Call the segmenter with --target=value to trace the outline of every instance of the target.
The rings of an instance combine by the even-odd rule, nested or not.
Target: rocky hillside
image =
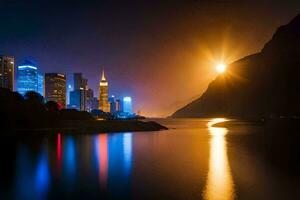
[[[252,117],[287,116],[300,116],[300,14],[289,23],[289,24],[279,27],[271,39],[259,53],[248,56],[235,62],[230,65],[225,73],[220,75],[213,81],[209,85],[207,89],[201,97],[185,106],[174,113],[172,117],[213,117],[217,116],[238,117]]]

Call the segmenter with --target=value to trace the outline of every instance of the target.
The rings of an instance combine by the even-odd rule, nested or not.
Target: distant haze
[[[66,72],[69,76],[74,72],[82,72],[89,81],[90,86],[98,97],[98,85],[102,68],[105,69],[110,86],[110,94],[117,96],[132,96],[134,103],[134,111],[141,110],[142,114],[150,116],[168,116],[178,108],[201,95],[211,80],[216,76],[215,63],[222,59],[226,62],[230,62],[260,50],[271,37],[277,27],[290,21],[300,10],[300,2],[286,1],[279,3],[272,1],[219,1],[147,1],[123,1],[113,3],[104,1],[90,1],[74,3],[74,1],[29,1],[7,1],[1,2],[1,9],[0,54],[11,55],[15,56],[17,64],[26,58],[34,58],[43,72]]]

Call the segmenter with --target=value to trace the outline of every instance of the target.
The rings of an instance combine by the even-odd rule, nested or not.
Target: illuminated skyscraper
[[[17,78],[17,90],[20,94],[25,95],[25,93],[29,91],[33,91],[38,92],[38,77],[37,68],[35,64],[34,64],[30,61],[26,60],[24,63],[19,66],[18,65]]]
[[[43,97],[44,95],[44,75],[42,74],[38,74],[38,93],[40,93]]]
[[[104,71],[103,69],[102,75],[101,82],[100,80],[99,87],[99,109],[105,112],[110,112],[110,105],[108,101],[108,83],[105,77]]]
[[[112,95],[112,96],[108,98],[108,99],[110,106],[110,111],[111,113],[115,113],[116,111],[116,104],[114,95]]]
[[[131,114],[132,113],[133,113],[132,105],[132,101],[131,97],[124,97],[123,100],[123,111]]]
[[[81,88],[82,80],[82,73],[74,73],[73,76],[73,80],[74,82],[73,87],[74,85],[74,90],[79,89]]]
[[[121,111],[122,111],[121,100],[119,99],[118,98],[115,102],[115,108],[116,112]]]
[[[86,110],[87,99],[88,89],[88,80],[84,78],[83,79],[82,73],[74,73],[73,75],[74,87],[74,91],[70,92],[70,106],[79,110],[84,111]]]
[[[70,92],[73,91],[73,87],[72,84],[70,84],[67,80],[67,105],[70,104]]]
[[[70,107],[78,110],[83,111],[86,109],[86,103],[85,98],[86,94],[85,93],[86,91],[82,89],[77,89],[75,90],[70,92]]]
[[[88,83],[87,79],[83,78],[82,73],[75,73],[73,74],[74,86],[74,90],[79,90],[83,88],[83,89],[87,89],[87,81]]]
[[[58,73],[46,73],[45,76],[45,99],[48,101],[54,101],[58,103],[64,108],[66,107],[66,75]]]
[[[99,106],[98,99],[94,97],[94,93],[92,89],[90,88],[86,90],[86,111],[90,111],[94,109],[98,109]],[[97,105],[95,108],[96,103]]]
[[[12,92],[14,89],[14,58],[12,57],[4,56],[0,56],[0,87],[10,89]]]

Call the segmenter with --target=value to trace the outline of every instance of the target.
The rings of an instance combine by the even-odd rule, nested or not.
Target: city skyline
[[[107,78],[106,80],[104,69],[102,71],[101,77],[99,84],[98,98],[94,96],[94,92],[90,87],[88,80],[82,73],[78,72],[73,73],[73,82],[69,86],[66,74],[53,72],[49,73],[42,73],[39,68],[38,64],[27,59],[15,67],[14,64],[14,57],[10,56],[1,56],[1,85],[0,87],[15,91],[25,97],[27,92],[36,92],[43,96],[45,101],[43,102],[53,101],[57,102],[60,108],[73,109],[80,111],[97,112],[102,111],[118,117],[125,118],[130,117],[135,115],[132,104],[132,98],[128,96],[121,97],[122,101],[118,97],[116,100],[114,95],[109,95],[109,86]]]

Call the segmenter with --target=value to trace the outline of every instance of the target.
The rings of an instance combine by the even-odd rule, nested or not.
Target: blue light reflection
[[[63,166],[64,172],[67,177],[68,180],[71,181],[74,179],[76,171],[76,152],[74,138],[70,136],[67,136],[65,140],[64,149],[63,162]]]
[[[35,182],[35,186],[37,195],[39,198],[37,199],[43,199],[48,190],[50,181],[50,173],[48,161],[48,157],[46,151],[42,151],[37,164]]]
[[[123,157],[124,155],[123,161],[124,171],[125,175],[129,175],[131,171],[132,165],[132,133],[126,133],[124,134],[123,135]]]

